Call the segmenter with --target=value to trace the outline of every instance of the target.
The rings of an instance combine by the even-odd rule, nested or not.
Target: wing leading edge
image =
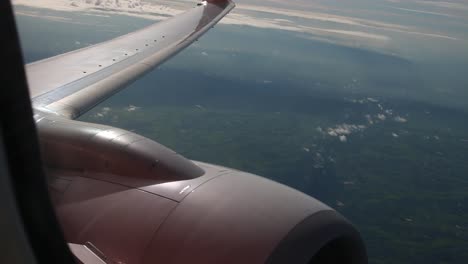
[[[229,0],[205,1],[188,11],[169,19],[106,42],[46,59],[26,65],[26,70],[32,103],[36,110],[72,119],[76,118],[123,88],[130,83],[176,54],[196,40],[234,8],[235,4]]]

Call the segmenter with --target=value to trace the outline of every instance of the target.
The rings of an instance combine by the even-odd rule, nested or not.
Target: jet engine
[[[189,160],[169,149],[149,139],[128,131],[112,127],[49,117],[37,121],[41,147],[49,178],[49,188],[59,221],[64,232],[66,240],[77,259],[84,263],[108,262],[113,263],[331,263],[366,263],[366,252],[359,233],[343,216],[319,201],[298,191],[267,179],[244,172],[216,165]]]

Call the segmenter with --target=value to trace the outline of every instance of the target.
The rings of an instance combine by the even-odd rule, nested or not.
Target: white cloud
[[[398,134],[394,133],[392,133],[392,135],[394,138],[398,138],[400,136]]]
[[[362,125],[348,124],[343,123],[334,127],[328,128],[327,129],[325,134],[322,130],[318,130],[326,135],[328,135],[334,137],[338,137],[341,142],[346,142],[347,140],[347,136],[353,133],[360,132],[366,129],[366,126]]]
[[[344,100],[349,102],[363,104],[372,103],[377,104],[378,107],[382,110],[383,110],[382,106],[379,102],[379,100],[371,97],[367,97],[369,98],[355,99],[344,98]]]
[[[189,6],[193,6],[192,3],[185,2],[185,4],[178,2],[174,4],[171,3],[171,7],[154,2],[150,3],[146,2],[142,3],[141,0],[109,0],[105,1],[101,0],[74,0],[70,2],[69,0],[13,0],[13,4],[38,8],[46,8],[59,11],[67,11],[71,12],[80,11],[85,11],[95,13],[118,14],[122,14],[156,20],[161,20],[167,18],[167,16],[173,16],[187,10]],[[99,6],[99,10],[95,8]]]
[[[431,5],[435,6],[440,7],[459,10],[460,9],[464,10],[468,10],[468,6],[467,4],[460,1],[460,3],[451,2],[447,1],[416,1],[414,2],[419,4],[426,5]],[[401,2],[398,0],[391,0],[395,2]]]
[[[125,111],[131,112],[139,110],[141,107],[133,106],[135,105],[130,105],[124,109],[127,110]]]
[[[320,152],[316,152],[315,155],[312,156],[313,166],[315,168],[324,168],[325,164],[325,160],[321,153]]]
[[[426,14],[436,15],[449,17],[453,17],[453,15],[445,13],[435,12],[420,10],[414,9],[400,8],[394,7],[392,8],[404,11],[417,13]]]
[[[374,124],[374,122],[371,116],[372,115],[366,114],[368,115],[365,115],[367,121],[370,125]]]
[[[386,120],[386,116],[383,114],[379,114],[378,113],[377,118],[383,121]]]
[[[109,107],[105,107],[101,108],[101,111],[97,112],[95,115],[96,118],[101,118],[107,115],[108,115],[108,114],[111,110],[111,108]]]
[[[408,120],[405,118],[400,116],[396,116],[394,119],[394,121],[401,123],[406,123]]]
[[[335,127],[335,131],[339,134],[346,135],[356,132],[364,130],[367,127],[363,125],[346,124],[342,124]]]

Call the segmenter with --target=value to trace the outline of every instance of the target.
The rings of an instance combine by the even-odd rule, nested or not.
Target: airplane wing
[[[75,119],[96,105],[114,94],[136,79],[173,56],[196,40],[234,8],[235,4],[229,0],[208,0],[200,3],[190,10],[174,17],[109,41],[29,64],[26,66],[26,70],[33,107],[37,110],[71,119]]]

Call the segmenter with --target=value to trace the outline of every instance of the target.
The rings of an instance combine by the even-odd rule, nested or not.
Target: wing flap
[[[109,97],[139,77],[165,61],[189,45],[203,34],[236,6],[229,0],[205,2],[184,13],[167,20],[152,25],[140,30],[109,41],[26,65],[26,69],[32,102],[34,109],[74,119]]]

